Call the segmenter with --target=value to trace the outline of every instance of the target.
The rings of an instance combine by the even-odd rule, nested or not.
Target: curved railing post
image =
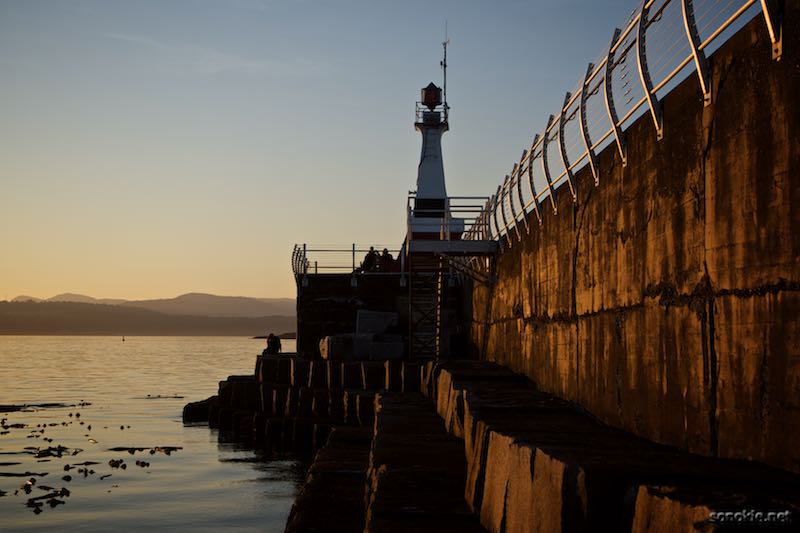
[[[535,149],[539,140],[540,134],[536,133],[528,153],[528,182],[532,198],[532,204],[540,226],[542,225],[542,218],[539,206],[538,194],[537,193],[533,181],[533,166],[536,158],[535,155]]]
[[[558,135],[559,137],[559,153],[565,169],[568,185],[573,198],[573,202],[577,201],[576,192],[573,183],[573,175],[571,170],[569,161],[567,156],[564,138],[565,116],[565,109],[572,96],[570,92],[567,92],[561,110],[559,117]]]
[[[627,147],[621,131],[615,106],[613,97],[612,84],[612,74],[614,66],[615,54],[615,47],[621,33],[620,29],[616,28],[613,35],[606,60],[605,71],[604,93],[607,113],[613,130],[616,142],[623,166],[627,165]]]
[[[596,156],[591,144],[586,115],[587,86],[590,82],[590,76],[594,69],[594,63],[589,63],[587,70],[581,89],[579,108],[579,112],[581,128],[581,135],[587,155],[590,168],[595,182],[595,186],[599,186],[599,177],[596,162]]]
[[[510,176],[506,175],[500,190],[499,201],[500,208],[504,226],[503,227],[508,245],[511,246],[511,241],[509,233],[508,221],[505,210],[505,201],[506,191],[509,178]]]
[[[551,202],[552,209],[554,214],[557,214],[557,205],[554,196],[547,158],[547,148],[549,140],[549,130],[555,116],[550,115],[544,133],[542,141],[542,162],[543,170],[547,185]]]
[[[658,141],[663,138],[663,117],[660,103],[653,90],[652,80],[651,80],[648,67],[645,47],[647,24],[647,17],[649,13],[649,4],[650,0],[642,0],[642,5],[639,18],[637,25],[637,36],[636,40],[637,56],[637,62],[639,74],[654,124]]]
[[[525,159],[527,155],[527,150],[523,150],[523,152],[517,167],[517,192],[523,216],[524,226],[525,224],[526,233],[530,233],[530,227],[527,218],[527,213],[523,196],[522,189],[522,178],[521,180],[523,166]]]
[[[518,164],[516,162],[511,170],[508,192],[509,201],[515,232],[519,241],[523,239],[519,227],[518,215],[515,208],[513,189],[517,183],[515,182],[518,168]]]
[[[770,38],[772,45],[772,58],[777,61],[781,60],[782,52],[782,38],[783,34],[782,30],[783,22],[783,0],[761,0],[761,5]]]
[[[494,226],[496,231],[496,238],[499,242],[500,236],[501,238],[501,233],[499,225],[497,218],[497,214],[498,200],[501,188],[499,184],[496,191],[496,192],[493,198],[493,208],[492,206]]]
[[[483,240],[490,240],[491,238],[490,218],[491,204],[492,199],[490,195],[487,199],[484,210],[482,214],[481,224],[481,228]]]
[[[701,41],[697,27],[694,12],[693,0],[681,0],[682,16],[687,37],[695,64],[701,89],[704,97],[704,106],[710,105],[712,101],[711,85],[705,52],[699,48]]]

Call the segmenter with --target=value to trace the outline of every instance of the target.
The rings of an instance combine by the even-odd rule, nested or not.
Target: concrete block
[[[278,453],[283,450],[283,439],[284,417],[272,417],[267,419],[265,426],[265,436],[264,445],[267,451]]]
[[[472,437],[472,446],[468,447],[465,439],[465,451],[467,462],[467,473],[465,487],[465,498],[470,508],[473,513],[479,514],[483,504],[484,485],[486,465],[483,458],[488,456],[489,430],[486,424],[482,421],[477,421],[474,425],[475,432]]]
[[[361,368],[361,364],[356,362],[347,362],[342,364],[342,388],[349,389],[365,389]]]
[[[363,310],[358,310],[356,320],[356,332],[360,334],[380,334],[384,333],[390,328],[397,327],[398,321],[398,314],[391,312],[382,312]]]
[[[291,385],[294,387],[309,387],[310,385],[312,361],[298,358],[292,358],[290,363],[291,371]]]
[[[254,410],[259,405],[258,390],[254,376],[230,376],[225,380],[219,382],[219,390],[220,406]]]
[[[232,416],[232,423],[231,425],[233,430],[237,436],[237,440],[246,441],[252,437],[254,412],[249,410],[240,410],[235,410]]]
[[[325,388],[329,387],[329,377],[328,368],[332,365],[336,366],[338,363],[326,360],[315,360],[311,367],[310,377],[308,386],[316,388]]]
[[[369,360],[370,352],[370,348],[373,342],[373,335],[369,334],[355,334],[353,337],[353,353],[352,360],[363,361]]]
[[[386,360],[384,364],[387,377],[387,382],[386,389],[395,392],[402,392],[403,388],[403,361],[390,361]]]
[[[373,334],[340,334],[326,337],[320,341],[320,352],[323,359],[330,360],[348,361],[357,360],[368,360]]]
[[[362,375],[362,380],[364,387],[364,389],[373,391],[384,390],[387,388],[387,370],[382,362],[372,361],[360,363]]]
[[[269,417],[267,413],[261,412],[256,412],[252,419],[252,437],[254,442],[258,444],[263,444],[265,437],[266,424]]]
[[[293,387],[289,387],[285,405],[284,416],[288,417],[292,417],[297,416],[298,411],[299,407],[299,401],[300,389]]]
[[[329,392],[329,416],[334,423],[344,423],[345,417],[345,391],[341,389],[331,389]]]
[[[401,342],[373,342],[370,346],[369,359],[373,361],[390,360],[402,360],[404,357],[405,344]]]
[[[268,413],[272,413],[272,402],[273,398],[272,391],[274,387],[268,384],[259,383],[259,405],[262,412]]]
[[[314,388],[313,393],[312,412],[314,417],[327,419],[330,415],[330,398],[329,389],[325,388]]]
[[[293,358],[291,356],[279,354],[261,355],[260,375],[256,375],[258,381],[264,383],[283,384],[287,385],[291,383],[291,362]]]
[[[234,413],[238,410],[230,407],[219,407],[218,424],[219,430],[228,430],[232,429],[233,425],[233,421]]]
[[[721,529],[708,522],[713,510],[704,504],[681,501],[672,495],[670,489],[663,487],[652,487],[640,486],[636,492],[634,517],[631,529],[632,533],[671,533],[677,531],[692,531],[697,530],[697,524],[707,524],[703,531],[717,531]]]
[[[422,393],[428,396],[432,396],[435,383],[435,364],[431,361],[424,361],[420,367],[420,386]]]
[[[735,296],[718,296],[715,303],[716,317],[716,350],[719,376],[717,410],[719,429],[719,453],[723,456],[743,455],[752,459],[771,463],[788,470],[800,471],[800,436],[797,431],[781,431],[776,428],[800,428],[800,320],[800,293],[789,291],[742,298]]]
[[[372,427],[374,421],[375,409],[375,395],[367,393],[359,393],[357,396],[357,416],[359,425],[363,427]]]
[[[349,389],[344,391],[344,423],[347,425],[359,425],[358,412],[359,391],[360,393],[362,391]]]
[[[274,386],[272,389],[272,414],[279,416],[284,416],[287,408],[287,401],[289,394],[289,388],[287,384],[282,386]]]
[[[315,423],[314,428],[313,447],[313,451],[316,452],[326,444],[330,435],[332,426],[329,424],[319,423]]]
[[[298,396],[297,417],[306,418],[311,417],[312,415],[314,399],[314,389],[304,387],[299,389]]]
[[[338,361],[326,361],[324,367],[327,372],[327,387],[331,389],[339,389],[343,388],[342,381],[342,373],[343,363]]]
[[[421,392],[421,377],[423,364],[419,362],[409,361],[404,361],[402,364],[402,374],[401,378],[402,382],[402,392]]]
[[[509,450],[513,439],[492,431],[489,434],[488,451],[486,461],[488,466],[484,472],[483,495],[480,510],[481,523],[491,532],[502,532],[505,516],[506,492],[508,488],[509,478]],[[560,531],[560,528],[546,528],[539,531]]]

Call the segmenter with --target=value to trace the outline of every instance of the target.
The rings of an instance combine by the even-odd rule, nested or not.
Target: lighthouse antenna
[[[445,39],[442,43],[443,49],[443,60],[439,63],[443,71],[443,100],[444,116],[444,120],[447,121],[448,117],[448,113],[449,107],[447,103],[447,47],[450,41],[448,35],[447,24],[447,20],[445,20]]]

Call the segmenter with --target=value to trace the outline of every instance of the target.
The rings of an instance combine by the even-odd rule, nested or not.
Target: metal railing
[[[706,106],[711,103],[713,95],[706,57],[711,48],[719,46],[759,12],[763,13],[773,47],[773,59],[780,60],[782,37],[781,19],[783,2],[778,0],[643,0],[640,8],[632,13],[623,30],[615,29],[608,48],[597,61],[589,64],[584,77],[573,91],[567,92],[562,106],[556,114],[550,116],[543,131],[536,134],[529,148],[525,150],[485,205],[479,220],[488,233],[481,234],[481,238],[499,239],[507,235],[508,246],[512,244],[512,234],[521,240],[523,231],[528,232],[532,212],[540,226],[546,203],[556,214],[558,209],[554,190],[566,183],[573,200],[577,199],[574,178],[576,172],[589,165],[596,187],[601,179],[595,153],[614,143],[625,166],[627,159],[625,131],[641,114],[650,113],[658,140],[664,135],[660,100],[680,82],[696,72]]]
[[[444,202],[443,209],[429,209],[417,207],[417,199],[415,193],[410,192],[407,199],[407,239],[415,231],[413,227],[414,223],[427,223],[438,234],[441,240],[451,240],[455,234],[461,239],[481,240],[490,238],[489,233],[487,210],[489,198],[484,196],[457,196],[447,197]],[[427,214],[430,218],[425,218]]]
[[[349,246],[326,246],[310,247],[305,243],[301,245],[294,245],[291,258],[292,270],[295,276],[313,274],[336,273],[346,273],[361,272],[364,257],[369,251],[369,246],[358,245],[354,242]],[[380,254],[385,247],[392,256],[395,261],[399,260],[399,249],[381,245],[372,245],[375,251]],[[369,271],[370,275],[391,272],[391,270],[377,268]]]
[[[441,123],[448,123],[449,107],[446,102],[444,102],[438,105],[432,110],[419,101],[415,103],[415,123],[424,123],[424,114],[429,113],[438,114],[438,117]]]

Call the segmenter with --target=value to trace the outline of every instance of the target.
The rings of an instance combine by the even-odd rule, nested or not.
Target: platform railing
[[[413,220],[424,221],[432,225],[436,224],[436,232],[441,240],[451,240],[456,234],[458,239],[478,240],[489,239],[488,214],[489,198],[485,196],[452,196],[445,199],[443,209],[428,209],[416,207],[416,196],[414,192],[408,194],[407,203],[407,236],[411,236],[413,232]]]
[[[505,236],[509,247],[530,230],[531,220],[542,225],[542,210],[549,208],[558,213],[554,190],[566,184],[573,200],[577,199],[574,175],[588,165],[597,187],[602,178],[596,163],[596,153],[614,143],[624,166],[627,162],[625,130],[641,115],[648,113],[652,119],[657,138],[679,132],[664,132],[660,101],[680,82],[696,73],[706,106],[712,102],[714,93],[707,66],[707,56],[756,15],[762,14],[773,46],[773,59],[779,60],[782,52],[783,0],[643,0],[640,8],[633,12],[622,29],[615,29],[608,47],[595,62],[590,63],[576,88],[566,93],[562,107],[549,117],[543,130],[537,134],[485,205],[480,226],[492,240]]]
[[[352,243],[348,245],[312,246],[305,244],[295,244],[291,255],[292,270],[295,276],[300,276],[312,274],[349,273],[382,274],[399,272],[399,260],[400,249],[380,244],[367,245]],[[363,262],[370,246],[380,255],[384,248],[393,256],[394,264],[381,269],[380,260],[375,268],[363,270]]]

